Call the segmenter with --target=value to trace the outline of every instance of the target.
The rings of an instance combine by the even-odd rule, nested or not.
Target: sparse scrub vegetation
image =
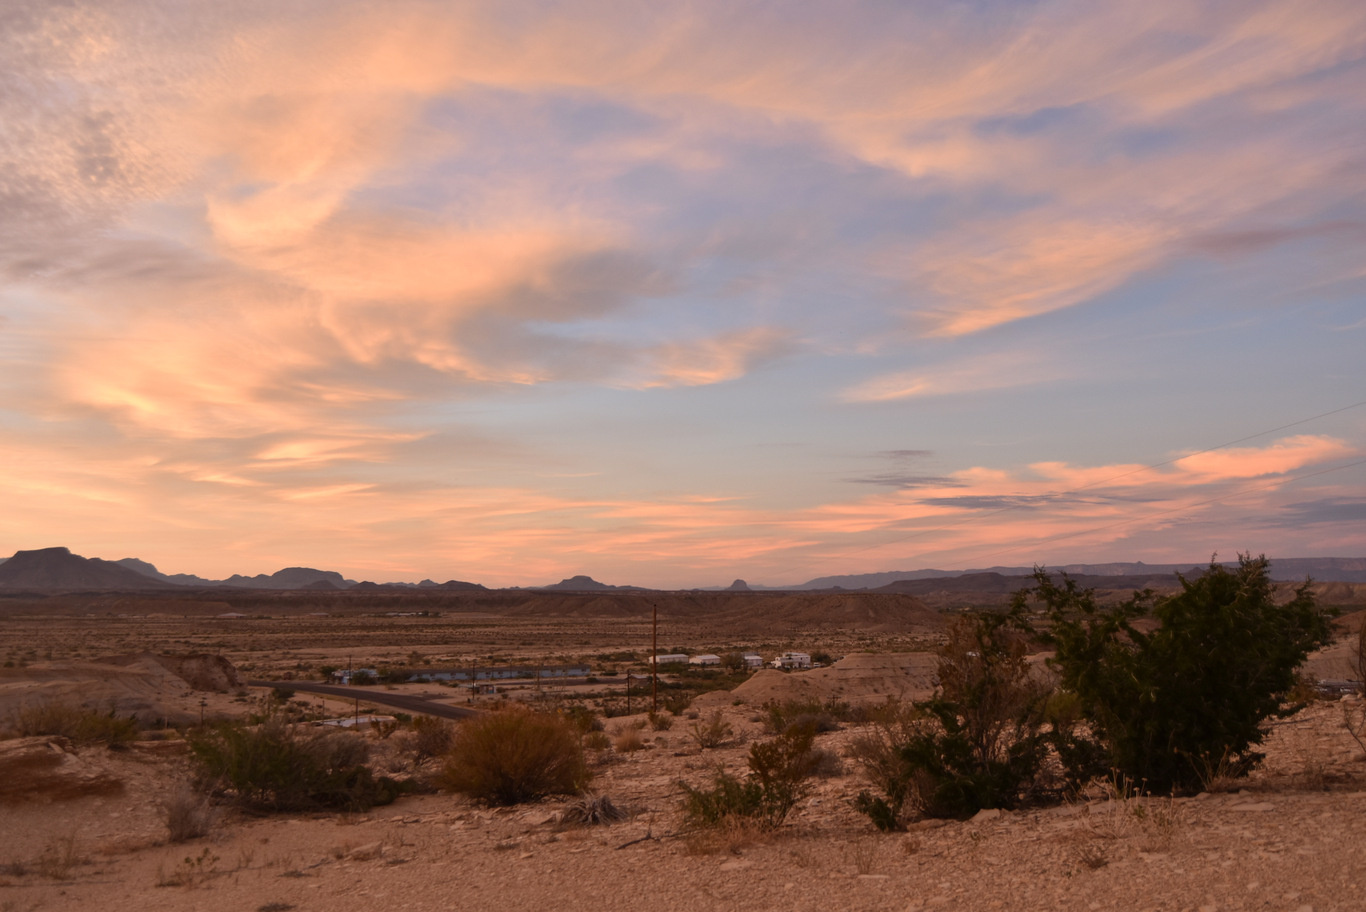
[[[714,749],[723,745],[732,739],[734,733],[733,728],[721,711],[717,710],[704,721],[699,720],[690,727],[690,734],[701,749]]]
[[[399,784],[385,777],[376,778],[365,764],[370,750],[364,739],[353,733],[307,729],[273,718],[258,726],[224,724],[189,736],[191,750],[197,764],[201,788],[253,809],[285,811],[325,808],[358,812],[392,801],[399,795]]]
[[[683,781],[685,821],[693,828],[709,828],[727,825],[738,820],[749,822],[765,830],[780,826],[796,803],[806,794],[808,780],[818,761],[812,749],[815,735],[813,727],[791,727],[776,738],[751,745],[748,760],[749,775],[743,780],[720,769],[716,772],[711,789],[694,788]]]
[[[185,856],[169,873],[159,867],[156,885],[162,887],[180,886],[188,888],[196,888],[218,874],[217,865],[220,859],[206,846],[197,856]]]
[[[55,701],[26,706],[17,711],[11,719],[10,729],[19,737],[40,736],[62,736],[81,746],[103,743],[113,747],[136,740],[138,731],[137,720],[131,717],[119,717],[112,708],[105,713],[83,707]]]
[[[409,748],[415,764],[419,765],[448,753],[454,743],[455,733],[452,725],[444,720],[433,716],[419,715],[412,719],[410,725],[413,735]]]
[[[616,733],[612,743],[614,749],[619,753],[630,753],[645,749],[646,745],[642,737],[640,728],[636,726],[625,726]]]
[[[608,795],[584,795],[571,802],[560,815],[559,822],[562,827],[586,827],[604,825],[626,819],[629,815],[626,811],[616,805]]]
[[[902,830],[907,819],[917,815],[966,818],[984,808],[1012,808],[1032,798],[1042,787],[1040,773],[1048,748],[1044,725],[1048,688],[1034,677],[1026,660],[1027,642],[1016,613],[962,618],[950,630],[948,641],[941,649],[938,670],[940,688],[936,696],[908,713],[889,707],[887,719],[874,736],[855,744],[855,754],[883,793],[878,797],[866,791],[857,796],[856,805],[882,831]]]
[[[824,701],[813,699],[765,703],[763,723],[766,731],[773,734],[781,733],[793,725],[813,724],[819,734],[838,730],[841,722],[854,720],[859,716],[847,702],[832,698]]]
[[[496,805],[511,805],[553,794],[576,794],[586,786],[589,776],[578,731],[562,716],[536,712],[519,707],[508,707],[464,722],[444,765],[440,782],[446,787],[480,801]]]
[[[563,713],[577,731],[584,735],[594,731],[603,732],[605,727],[603,721],[593,709],[580,703],[564,708]]]
[[[1354,702],[1345,704],[1343,708],[1343,724],[1349,734],[1364,751],[1366,751],[1366,618],[1361,618],[1359,624],[1353,651],[1351,668],[1358,686],[1357,698]]]
[[[218,813],[208,798],[186,785],[173,791],[162,807],[162,816],[168,832],[168,840],[173,843],[182,843],[208,835],[217,823]]]

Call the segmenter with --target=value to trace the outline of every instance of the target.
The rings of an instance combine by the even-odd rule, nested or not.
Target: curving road
[[[475,710],[452,706],[421,697],[398,694],[366,688],[295,681],[275,681],[247,680],[247,685],[251,687],[272,688],[309,692],[360,700],[364,702],[392,707],[408,713],[416,713],[456,720],[466,719],[479,714]]]

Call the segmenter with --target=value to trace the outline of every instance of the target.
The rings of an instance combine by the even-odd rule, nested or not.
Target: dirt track
[[[466,719],[477,714],[474,710],[438,703],[427,698],[375,691],[368,688],[290,681],[274,681],[248,680],[248,687],[276,688],[335,696],[388,706],[410,713],[424,714],[454,720]]]

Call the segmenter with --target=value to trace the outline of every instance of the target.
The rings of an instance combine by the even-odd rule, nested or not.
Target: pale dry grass
[[[640,729],[635,727],[626,727],[619,731],[612,740],[612,747],[619,753],[630,753],[642,750],[646,748]]]
[[[722,853],[737,854],[743,849],[759,845],[769,845],[778,837],[773,829],[764,827],[759,821],[750,818],[728,817],[716,826],[688,831],[684,837],[685,851],[690,855],[713,855]]]
[[[195,791],[186,784],[173,791],[162,807],[163,820],[167,828],[169,842],[178,844],[206,836],[213,830],[219,819],[219,813],[207,797]]]

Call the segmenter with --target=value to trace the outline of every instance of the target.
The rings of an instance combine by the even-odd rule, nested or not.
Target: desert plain
[[[705,786],[718,767],[742,774],[750,744],[767,739],[765,705],[793,698],[863,705],[924,698],[933,690],[934,652],[963,600],[878,593],[418,594],[368,595],[257,592],[198,596],[112,593],[4,599],[0,609],[0,723],[38,701],[60,701],[138,717],[139,739],[121,749],[34,738],[0,741],[0,766],[9,750],[45,750],[69,787],[25,789],[15,766],[0,785],[0,910],[124,910],[545,909],[763,909],[1363,910],[1366,900],[1366,756],[1344,723],[1361,705],[1354,694],[1314,700],[1289,717],[1267,722],[1266,761],[1246,779],[1212,781],[1207,793],[1177,798],[1132,793],[1101,782],[1059,804],[983,814],[964,821],[920,820],[903,833],[880,834],[851,802],[869,784],[849,750],[867,724],[848,720],[816,738],[828,762],[780,829],[697,832],[683,826],[681,782]],[[171,843],[164,809],[193,776],[181,729],[257,711],[280,693],[250,682],[294,682],[289,702],[302,716],[341,719],[393,713],[383,700],[402,694],[477,712],[516,699],[553,711],[586,704],[601,713],[609,746],[589,751],[592,794],[609,798],[626,816],[607,825],[569,826],[561,819],[581,798],[561,797],[500,809],[428,787],[363,813],[314,812],[266,815],[218,806],[208,835]],[[544,668],[575,663],[591,667],[583,678],[523,677],[484,694],[441,683],[378,683],[342,697],[303,690],[332,668],[425,669],[510,666]],[[659,652],[714,653],[803,651],[831,659],[827,668],[665,675],[653,696],[644,657]],[[411,755],[400,723],[365,728],[376,772],[426,782],[438,763]],[[1341,585],[1322,594],[1343,608],[1338,643],[1311,658],[1306,672],[1323,680],[1346,676],[1363,587]],[[694,732],[719,719],[730,731],[723,745],[703,748]],[[658,728],[645,715],[657,699],[667,705]]]

